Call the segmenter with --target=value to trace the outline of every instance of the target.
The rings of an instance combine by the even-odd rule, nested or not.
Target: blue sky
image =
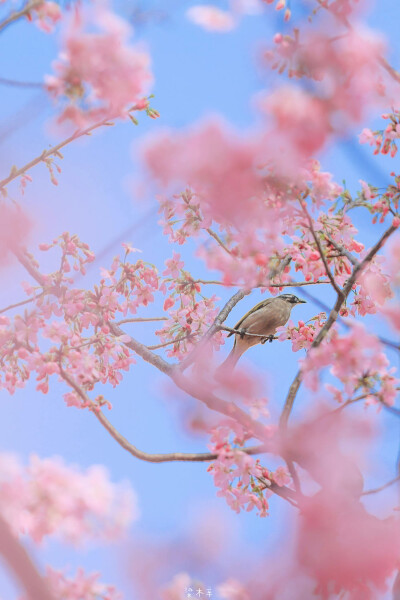
[[[109,263],[121,241],[129,241],[143,251],[143,258],[162,267],[164,261],[172,252],[156,222],[156,204],[152,196],[135,201],[134,186],[141,176],[136,151],[142,137],[165,126],[181,128],[211,113],[221,114],[240,131],[257,123],[250,99],[267,81],[257,64],[258,52],[276,30],[291,27],[282,23],[282,15],[270,9],[258,17],[245,17],[238,29],[228,35],[208,34],[186,21],[183,13],[193,2],[173,1],[167,18],[137,28],[137,36],[151,51],[155,80],[153,105],[162,115],[156,122],[141,116],[138,128],[124,122],[65,148],[58,188],[51,184],[45,168],[40,164],[31,174],[34,179],[21,202],[36,220],[30,247],[41,241],[47,241],[66,230],[76,233]],[[35,393],[32,383],[12,397],[1,391],[2,413],[0,436],[2,449],[17,452],[25,458],[32,452],[43,456],[62,455],[66,461],[84,466],[99,463],[107,465],[113,480],[128,479],[137,493],[142,518],[132,527],[133,540],[144,534],[157,539],[171,539],[180,532],[194,537],[197,505],[201,511],[218,511],[238,537],[243,552],[264,552],[277,545],[291,511],[277,499],[271,500],[271,517],[261,520],[252,514],[234,515],[216,495],[211,478],[203,464],[147,464],[134,459],[117,446],[90,413],[65,407],[62,398],[64,386],[54,382],[47,397]],[[184,433],[169,407],[164,377],[140,359],[116,391],[106,390],[114,409],[106,416],[132,443],[149,452],[205,450],[206,439],[191,439]],[[0,86],[0,175],[5,177],[13,164],[21,166],[61,139],[50,127],[54,109],[41,91]],[[47,36],[29,23],[19,23],[0,34],[0,77],[24,81],[40,82],[58,53],[57,36]],[[331,170],[340,183],[344,177],[351,190],[355,191],[359,178],[380,186],[388,183],[388,174],[399,163],[386,158],[372,159],[370,148],[358,146],[355,130],[320,157],[324,170]],[[36,556],[43,565],[47,560],[57,567],[83,564],[87,570],[102,570],[104,581],[114,583],[123,589],[129,589],[116,548],[96,548],[82,552],[47,544]],[[289,343],[256,347],[248,352],[247,360],[276,374],[270,408],[276,411],[296,369],[297,356],[291,353]],[[400,6],[388,0],[380,0],[378,9],[370,12],[370,22],[389,37],[390,57],[395,65],[399,49],[398,27]],[[19,266],[13,265],[2,271],[1,306],[24,295],[17,286]],[[389,434],[384,460],[388,477],[394,472],[393,456],[398,440],[398,424],[383,416]],[[210,565],[192,565],[192,574],[203,578],[205,584],[213,587],[221,574]],[[200,276],[205,273],[203,265],[193,256],[193,245],[182,252],[189,269]],[[230,324],[260,299],[256,292],[236,307],[229,320]],[[320,310],[310,304],[296,309],[295,318],[310,318]],[[151,343],[154,339],[148,327],[138,326],[134,333],[139,339]],[[368,219],[363,217],[359,224],[366,243],[373,241]],[[88,286],[97,279],[100,262],[96,263],[87,276]],[[127,3],[118,2],[120,15],[129,18],[132,12]],[[162,2],[142,2],[146,9],[159,10]],[[10,583],[3,577],[0,594],[6,598]],[[305,9],[293,1],[293,19]],[[330,299],[329,292],[316,291],[322,300]],[[216,289],[222,303],[229,295]],[[16,187],[11,187],[12,196],[20,201]],[[374,124],[373,115],[362,126]]]

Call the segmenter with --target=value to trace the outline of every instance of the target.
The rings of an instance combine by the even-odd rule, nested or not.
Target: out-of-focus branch
[[[23,17],[29,15],[30,11],[39,6],[43,3],[43,0],[29,0],[21,10],[11,12],[7,18],[0,22],[0,32],[13,23]]]
[[[47,585],[37,570],[30,556],[17,538],[13,535],[8,524],[0,514],[0,553],[5,561],[13,572],[18,582],[25,590],[29,600],[56,600]]]
[[[370,490],[368,490],[362,493],[362,495],[368,495],[378,493],[389,487],[395,483],[400,481],[400,475],[399,475],[381,486]]]
[[[321,343],[331,328],[338,318],[340,310],[347,298],[356,280],[358,275],[367,263],[369,263],[385,243],[388,238],[398,229],[391,225],[383,234],[367,254],[362,261],[355,266],[352,273],[340,294],[338,294],[336,302],[329,315],[327,320],[311,345],[310,349],[318,347]],[[294,379],[289,389],[281,415],[279,424],[282,430],[286,429],[288,421],[296,396],[301,384],[302,376],[301,370],[299,370]]]
[[[397,83],[400,83],[400,73],[393,68],[384,56],[378,56],[377,61],[388,73]],[[319,6],[329,12],[350,31],[353,29],[350,23],[346,17],[330,10],[330,6],[326,4],[326,2],[322,0],[317,0]]]
[[[27,88],[31,89],[33,88],[37,89],[37,88],[41,89],[45,88],[43,83],[35,82],[27,82],[14,80],[6,78],[0,77],[0,85],[4,85],[14,87],[23,88]]]

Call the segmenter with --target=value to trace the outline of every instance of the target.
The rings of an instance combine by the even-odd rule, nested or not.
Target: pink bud
[[[174,304],[173,298],[169,297],[165,300],[163,307],[163,308],[165,311],[172,307]]]

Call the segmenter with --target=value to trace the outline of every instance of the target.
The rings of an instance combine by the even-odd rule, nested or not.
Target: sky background
[[[148,21],[137,24],[135,38],[146,44],[151,54],[155,79],[153,105],[162,115],[156,122],[140,114],[138,127],[122,122],[66,147],[58,187],[52,185],[43,164],[29,173],[34,178],[21,202],[35,221],[29,247],[49,241],[66,230],[79,235],[99,257],[82,283],[88,287],[98,279],[100,266],[108,266],[123,241],[143,250],[143,258],[161,268],[172,252],[157,223],[157,204],[151,194],[136,194],[142,175],[137,155],[138,145],[146,134],[159,131],[164,127],[183,128],[210,114],[219,114],[239,130],[258,126],[252,98],[270,83],[258,60],[262,46],[268,44],[274,32],[291,28],[282,22],[282,15],[269,7],[258,16],[245,17],[233,33],[211,35],[185,20],[185,10],[194,3],[174,0],[167,2],[117,2],[118,13],[131,21],[135,7],[147,11]],[[103,581],[115,584],[135,600],[127,573],[138,556],[143,539],[151,538],[160,548],[167,539],[178,548],[184,537],[195,547],[206,533],[226,544],[216,565],[180,558],[175,572],[188,570],[216,592],[214,587],[229,571],[232,549],[261,556],[277,546],[290,526],[292,511],[276,498],[271,499],[271,517],[261,520],[253,514],[234,515],[217,496],[205,464],[177,463],[154,465],[136,460],[119,447],[89,412],[65,407],[62,397],[66,387],[54,381],[47,396],[36,393],[34,382],[11,397],[4,391],[0,392],[2,407],[0,442],[2,450],[16,452],[25,459],[33,452],[42,457],[60,455],[68,462],[85,467],[99,463],[107,466],[113,481],[129,480],[138,496],[140,519],[132,526],[132,542],[118,547],[74,549],[47,542],[40,551],[31,549],[40,565],[49,562],[55,567],[84,565],[87,571],[101,570]],[[193,439],[181,429],[179,404],[189,401],[179,394],[172,400],[164,377],[140,359],[116,390],[104,390],[114,409],[107,416],[116,428],[137,447],[148,452],[206,451],[206,438]],[[5,177],[13,164],[20,166],[65,137],[51,125],[55,112],[44,91],[0,85],[0,178]],[[46,35],[33,25],[22,21],[0,33],[0,77],[28,82],[41,82],[58,53],[58,35]],[[377,112],[333,147],[328,148],[320,157],[323,170],[330,170],[340,183],[344,178],[350,190],[355,192],[359,178],[381,187],[389,183],[389,172],[397,168],[399,159],[372,158],[371,148],[357,145],[357,135],[365,125],[373,127]],[[275,374],[270,384],[270,412],[278,413],[282,398],[295,373],[299,354],[292,355],[289,343],[257,346],[248,352],[245,361]],[[370,8],[368,21],[388,38],[388,58],[395,67],[399,67],[399,3],[392,0],[379,0],[378,8]],[[385,464],[379,476],[394,476],[399,423],[383,414],[380,418],[387,442],[379,460]],[[1,270],[0,306],[25,297],[18,282],[28,277],[14,264]],[[200,277],[207,273],[190,245],[175,250],[181,251],[189,270]],[[230,325],[262,297],[256,291],[236,307],[227,321]],[[156,343],[153,326],[137,326],[131,330],[143,343]],[[311,303],[296,308],[292,318],[306,320],[321,310]],[[376,237],[367,216],[356,222],[367,245]],[[4,573],[0,580],[0,598],[13,598],[16,592]],[[300,19],[307,3],[293,2],[293,19]],[[333,296],[319,286],[314,295],[326,302]],[[10,186],[11,197],[21,201],[17,186]],[[221,307],[230,294],[217,290]],[[382,324],[378,332],[391,336]],[[154,306],[151,316],[159,316]],[[224,8],[225,2],[214,2]]]

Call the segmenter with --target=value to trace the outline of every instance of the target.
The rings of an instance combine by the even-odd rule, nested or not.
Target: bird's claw
[[[262,337],[261,344],[265,344],[268,340],[271,344],[274,339],[274,335],[272,334],[268,336],[267,336],[263,338]]]

